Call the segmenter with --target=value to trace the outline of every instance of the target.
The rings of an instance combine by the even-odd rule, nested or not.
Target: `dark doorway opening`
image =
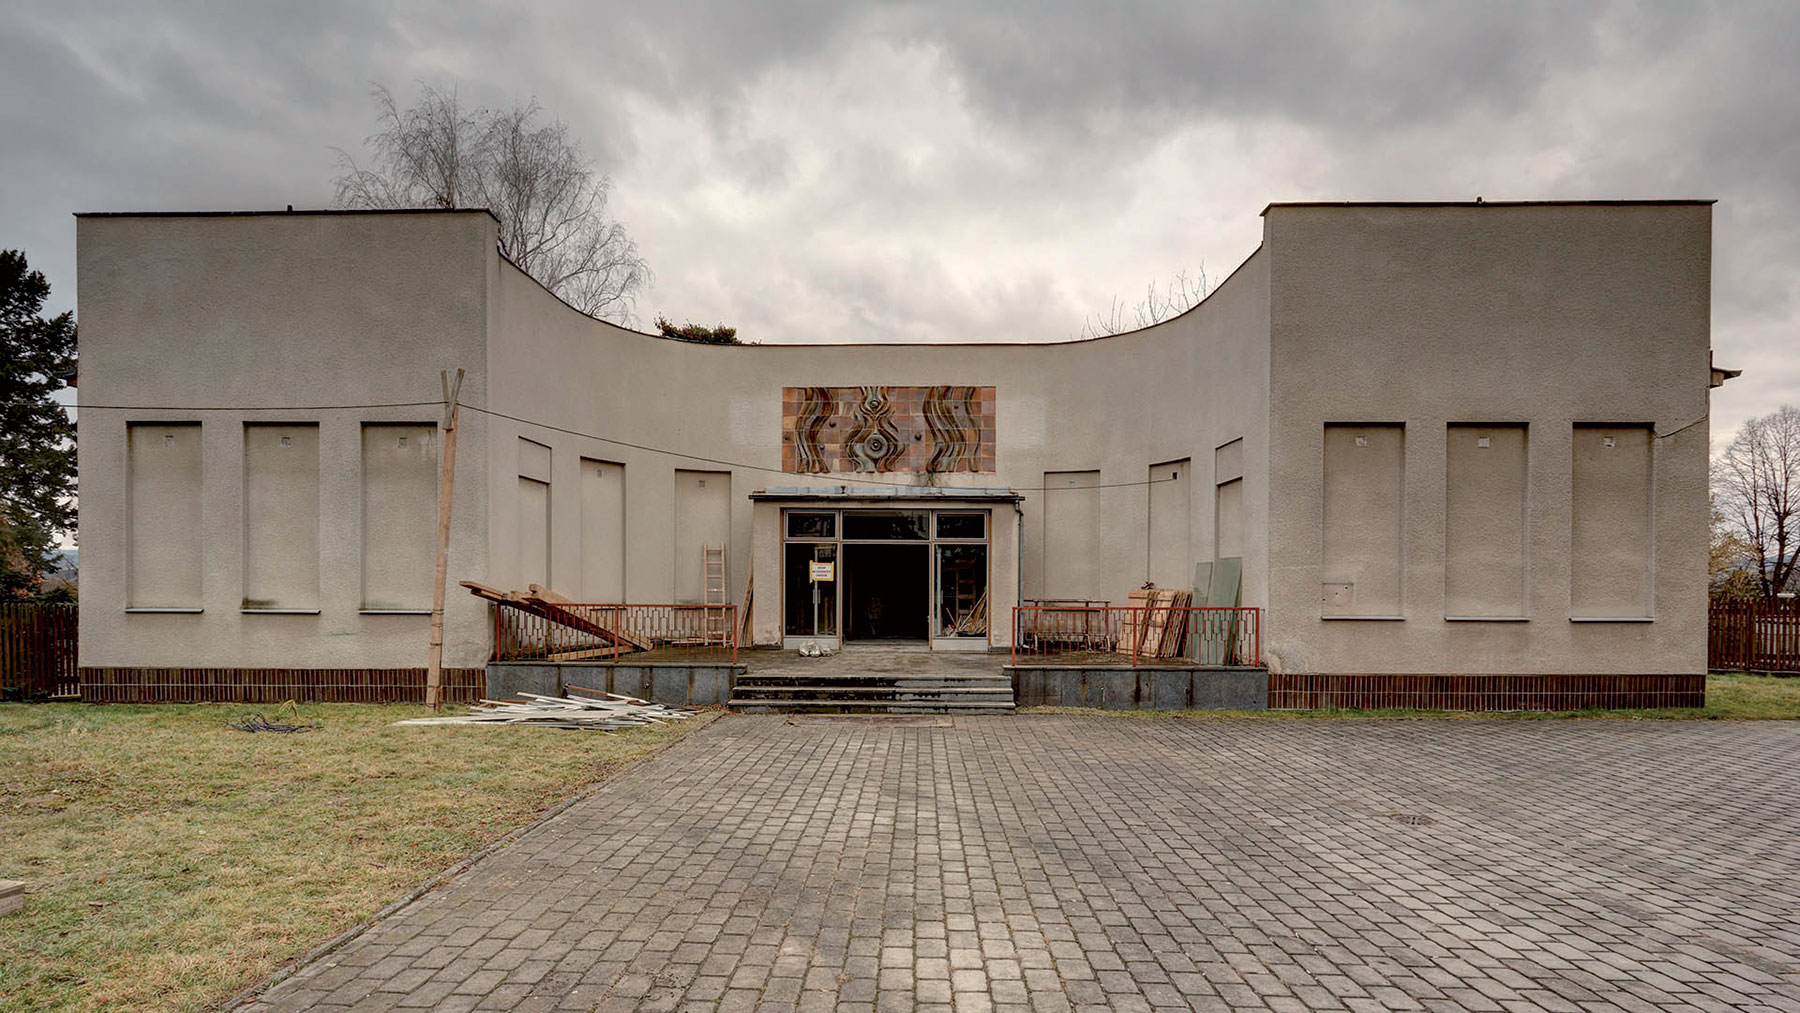
[[[929,583],[928,546],[924,544],[847,544],[843,546],[845,608],[849,640],[890,639],[927,640],[929,635]]]

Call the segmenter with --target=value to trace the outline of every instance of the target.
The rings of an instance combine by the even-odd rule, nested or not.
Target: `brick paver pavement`
[[[252,1010],[1069,1010],[1800,1010],[1800,725],[1789,723],[1179,720],[1023,716],[884,723],[772,717],[730,717],[675,746],[273,988]]]

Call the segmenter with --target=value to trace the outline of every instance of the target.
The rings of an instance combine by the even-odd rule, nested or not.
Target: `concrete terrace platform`
[[[1202,720],[1058,716],[861,718],[729,715],[628,772],[278,985],[249,1010],[850,1010],[1212,1010],[1651,1011],[1800,1010],[1800,722]]]

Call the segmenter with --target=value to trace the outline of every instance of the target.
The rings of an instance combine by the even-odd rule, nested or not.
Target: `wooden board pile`
[[[511,725],[600,731],[605,732],[691,718],[695,712],[629,697],[570,686],[570,690],[594,695],[578,697],[559,697],[521,692],[522,700],[504,701],[483,699],[478,707],[469,713],[403,720],[394,724],[418,726],[453,725]]]
[[[1185,591],[1146,588],[1129,592],[1129,609],[1123,613],[1121,636],[1116,648],[1117,653],[1147,658],[1170,658],[1182,656],[1193,593]]]

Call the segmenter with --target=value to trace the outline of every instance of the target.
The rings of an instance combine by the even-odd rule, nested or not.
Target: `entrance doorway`
[[[895,639],[927,641],[930,634],[928,545],[916,544],[844,544],[843,551],[847,631],[850,640]]]

